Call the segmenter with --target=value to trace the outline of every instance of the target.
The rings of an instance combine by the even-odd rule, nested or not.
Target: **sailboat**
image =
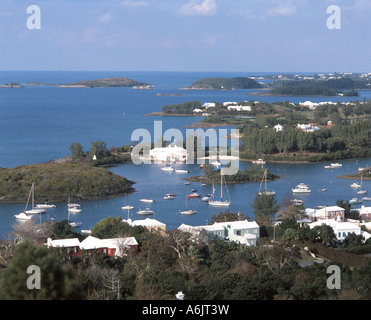
[[[34,202],[34,183],[32,183],[31,189],[29,195],[25,209],[23,212],[27,214],[41,214],[47,212],[43,209],[39,209],[35,207]],[[32,206],[30,210],[27,210],[27,209],[29,202],[31,195],[32,197]]]
[[[363,189],[359,189],[361,190],[357,191],[357,194],[361,194],[359,195],[366,194],[368,191],[364,189]],[[361,177],[361,188],[362,188],[362,175]]]
[[[76,203],[72,203],[70,202],[70,198],[69,196],[68,201],[67,207],[81,207],[81,204]]]
[[[273,190],[267,190],[267,171],[265,168],[264,172],[262,182],[261,182],[258,194],[261,195],[273,195],[277,193]],[[263,182],[265,183],[265,189],[263,191],[261,190]]]
[[[122,206],[121,209],[126,210],[130,210],[135,208],[131,205],[127,205],[126,202],[126,193],[125,195],[125,206]]]
[[[187,188],[186,204],[186,210],[182,211],[179,212],[183,215],[191,215],[197,213],[197,211],[189,209],[187,209],[187,200],[189,196],[188,194],[188,190]]]
[[[208,201],[209,205],[216,206],[229,206],[231,203],[231,201],[223,200],[223,192],[222,194],[223,186],[223,177],[222,170],[220,171],[221,177],[221,188],[220,186],[221,193],[220,198],[221,199],[217,200],[213,198]],[[227,191],[228,193],[228,188]]]
[[[70,221],[70,210],[68,210],[68,223],[69,223],[71,227],[76,228],[80,226],[81,226],[82,223],[78,221]]]

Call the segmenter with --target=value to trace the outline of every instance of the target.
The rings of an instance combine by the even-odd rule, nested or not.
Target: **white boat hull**
[[[188,210],[184,211],[179,212],[183,215],[191,215],[196,213],[198,211],[191,210]]]
[[[214,206],[221,206],[225,207],[226,206],[230,206],[230,203],[232,202],[228,201],[219,201],[211,200],[207,203],[209,203],[209,205]]]

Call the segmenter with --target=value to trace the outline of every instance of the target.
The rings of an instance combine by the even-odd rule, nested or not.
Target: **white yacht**
[[[360,188],[361,186],[361,185],[355,182],[354,183],[350,185],[350,187],[355,188]]]
[[[43,204],[37,204],[35,207],[38,209],[45,209],[53,208],[57,207],[53,204],[49,204],[46,202]]]
[[[155,201],[151,199],[143,199],[145,198],[141,199],[138,201],[148,203],[152,203]]]
[[[17,215],[14,215],[16,219],[23,220],[32,220],[34,217],[31,215],[24,213],[26,212],[22,212]]]
[[[165,167],[161,168],[162,171],[166,171],[173,172],[174,170],[174,168],[170,166],[171,167]]]
[[[184,174],[190,172],[187,170],[178,169],[174,171],[177,173]]]
[[[292,190],[293,193],[310,193],[311,191],[308,186],[303,183],[301,183],[294,188]]]
[[[151,211],[149,207],[147,207],[147,208],[143,210],[139,210],[137,213],[140,215],[154,215],[155,213],[152,209]]]
[[[69,212],[74,213],[79,213],[83,210],[76,208],[78,207],[69,207],[68,210]]]

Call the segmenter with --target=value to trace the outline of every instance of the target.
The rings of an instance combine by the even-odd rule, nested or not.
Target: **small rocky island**
[[[90,88],[99,87],[132,87],[137,89],[140,88],[145,89],[152,88],[152,85],[135,80],[130,79],[121,77],[116,77],[112,78],[105,78],[94,80],[88,80],[75,82],[73,83],[60,85],[59,87],[86,87]]]

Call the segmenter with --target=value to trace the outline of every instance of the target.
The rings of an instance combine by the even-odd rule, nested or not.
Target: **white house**
[[[363,205],[362,204],[361,208],[357,209],[354,210],[357,210],[359,214],[359,218],[362,220],[371,220],[371,207],[366,207]]]
[[[297,128],[303,130],[305,132],[311,132],[316,131],[320,129],[319,127],[305,124],[299,124],[298,123]]]
[[[152,160],[161,161],[182,161],[186,161],[188,157],[188,153],[186,149],[179,147],[175,145],[173,146],[170,145],[166,147],[160,147],[152,149],[148,152]]]
[[[279,124],[278,124],[274,126],[274,128],[276,131],[277,132],[282,132],[283,130],[283,126]]]
[[[195,113],[199,113],[203,112],[203,110],[198,108],[196,108],[192,111]]]
[[[304,103],[300,102],[299,105],[302,106],[307,107],[311,110],[315,110],[318,105],[319,107],[319,103],[315,103],[310,101],[305,101]]]
[[[235,105],[231,106],[228,106],[227,108],[228,110],[243,111],[251,111],[251,106],[250,106]]]
[[[333,219],[326,219],[322,220],[319,220],[308,225],[311,229],[315,227],[315,226],[319,226],[323,224],[325,224],[331,227],[334,231],[336,238],[340,241],[344,241],[346,237],[352,233],[354,233],[357,235],[363,235],[365,239],[364,241],[367,241],[371,236],[368,232],[361,231],[361,229],[358,225],[348,222],[339,222]]]
[[[316,210],[315,209],[314,218],[315,218],[323,220],[324,219],[336,219],[339,221],[344,221],[344,219],[345,209],[338,206],[326,206],[320,209]]]
[[[238,105],[238,103],[236,102],[223,102],[223,106]]]
[[[216,222],[211,225],[197,226],[195,227],[183,224],[178,228],[179,230],[192,233],[193,235],[197,235],[203,230],[207,232],[209,236],[222,240],[234,241],[250,246],[256,246],[258,240],[260,236],[260,228],[258,224],[254,221],[250,222],[246,220],[241,221],[221,222]]]
[[[142,226],[146,228],[150,231],[152,232],[154,231],[161,232],[165,232],[166,230],[166,224],[163,223],[155,219],[145,218],[147,219],[141,220],[133,220],[129,218],[130,219],[125,220],[124,218],[122,221],[127,223],[132,226]]]
[[[205,109],[216,107],[216,103],[211,103],[207,102],[203,104],[202,107],[207,108]]]

